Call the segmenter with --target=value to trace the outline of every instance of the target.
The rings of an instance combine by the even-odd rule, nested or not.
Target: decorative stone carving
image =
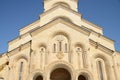
[[[61,52],[58,52],[60,53],[56,53],[58,54],[56,55],[58,59],[62,59],[64,56],[65,55]]]

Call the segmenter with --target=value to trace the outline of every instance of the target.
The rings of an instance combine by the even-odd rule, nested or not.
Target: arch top
[[[51,80],[54,80],[52,79],[57,80],[61,80],[59,79],[64,80],[71,80],[71,75],[66,69],[62,68],[59,68],[55,69],[55,70],[51,72],[50,77]]]
[[[46,67],[46,72],[49,71],[47,72],[51,71],[50,72],[58,68],[62,68],[66,69],[70,72],[73,72],[74,70],[73,66],[71,64],[64,61],[56,61],[52,63],[47,66]]]

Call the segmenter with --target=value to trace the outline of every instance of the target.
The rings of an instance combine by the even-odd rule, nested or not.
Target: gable
[[[85,30],[79,26],[76,25],[72,23],[66,21],[60,18],[58,18],[49,23],[43,26],[38,29],[34,30],[31,32],[32,38],[33,46],[38,47],[41,45],[39,44],[44,44],[49,45],[47,44],[51,43],[52,38],[57,35],[62,35],[67,37],[70,42],[71,40],[71,44],[72,42],[75,43],[82,43],[86,44],[84,43],[88,42],[88,37],[90,33],[89,31]]]
[[[54,30],[56,31],[59,28],[59,31],[61,29],[61,30],[66,30],[67,31],[68,28],[71,28],[71,30],[75,30],[75,31],[78,31],[80,33],[84,34],[84,35],[89,35],[90,34],[90,31],[87,30],[79,26],[76,25],[74,24],[72,22],[67,21],[61,18],[58,18],[39,28],[35,29],[30,32],[32,36],[38,35],[37,34],[41,33],[43,31],[49,29],[49,28],[53,28],[52,31]],[[59,24],[65,25],[64,27]],[[57,25],[57,27],[54,27],[55,25]],[[66,26],[66,27],[65,26]]]

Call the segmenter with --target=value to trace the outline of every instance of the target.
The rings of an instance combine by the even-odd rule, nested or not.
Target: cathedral
[[[40,15],[39,16],[40,18],[34,22],[30,24],[19,30],[19,36],[13,40],[8,43],[8,51],[5,53],[0,55],[0,80],[120,80],[120,52],[116,51],[114,45],[114,41],[110,39],[103,35],[103,29],[100,27],[82,18],[82,14],[78,13],[78,0],[43,0],[44,2],[44,12]]]

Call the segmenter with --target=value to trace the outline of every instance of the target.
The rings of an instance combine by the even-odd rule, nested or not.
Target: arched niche
[[[111,72],[111,67],[110,69],[111,62],[109,61],[111,61],[109,57],[109,56],[106,55],[101,53],[96,53],[93,57],[93,58],[95,62],[95,66],[93,67],[97,68],[96,72],[98,75],[98,77],[99,79],[110,80],[111,76],[109,75],[113,72]],[[108,68],[109,68],[109,69],[108,70]]]
[[[99,60],[104,61],[104,63],[108,66],[110,66],[110,62],[111,64],[110,59],[108,56],[104,55],[103,55],[100,53],[96,53],[93,57],[96,61]]]
[[[54,70],[53,70],[50,75],[50,80],[71,80],[71,75],[66,69],[62,68],[58,68]]]
[[[27,56],[26,58],[23,54],[22,56],[18,56],[15,60],[16,61],[13,66],[14,67],[15,67],[13,70],[13,74],[16,74],[14,76],[16,77],[13,77],[17,80],[22,80],[23,78],[26,79],[28,78],[26,77],[28,73],[28,61]],[[17,71],[17,75],[16,73]],[[12,75],[12,74],[11,73],[11,75]]]
[[[83,45],[83,44],[78,42],[78,43],[75,44],[73,50],[73,54],[71,54],[75,57],[73,57],[74,61],[73,59],[74,63],[74,64],[78,65],[78,67],[79,69],[85,67],[83,68],[87,68],[88,63],[87,60],[88,57],[85,45]],[[76,60],[78,60],[78,63],[76,63]]]
[[[104,62],[104,59],[100,58],[97,58],[96,61],[96,66],[98,74],[99,79],[102,80],[107,80],[107,71],[106,73],[107,69],[106,67],[107,67],[105,60]]]

